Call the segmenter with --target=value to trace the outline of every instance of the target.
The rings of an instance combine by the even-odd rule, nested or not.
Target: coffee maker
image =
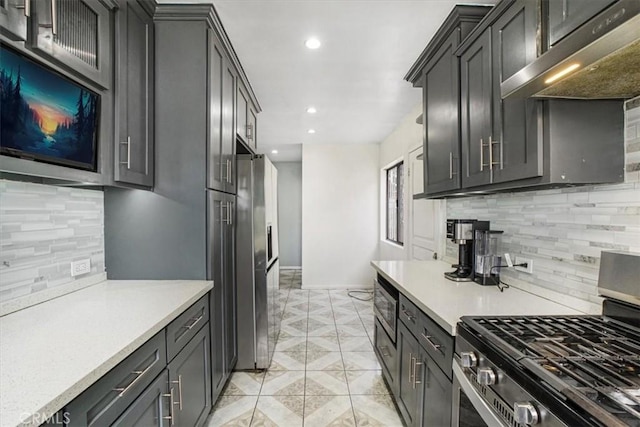
[[[452,272],[447,272],[444,274],[447,279],[458,282],[472,281],[474,277],[474,235],[477,230],[489,230],[490,221],[480,221],[473,219],[447,219],[447,232],[446,237],[458,245],[458,264],[451,265],[457,269]]]
[[[474,267],[473,280],[477,283],[484,286],[497,285],[500,283],[500,268],[495,268],[501,266],[502,258],[500,255],[499,240],[503,231],[493,230],[474,230]]]

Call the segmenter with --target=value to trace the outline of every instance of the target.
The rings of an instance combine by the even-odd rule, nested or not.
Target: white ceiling
[[[214,0],[214,4],[263,110],[258,117],[258,150],[276,161],[295,161],[301,159],[301,144],[356,144],[379,143],[387,137],[409,111],[421,101],[421,91],[402,79],[458,0]],[[323,44],[318,50],[308,50],[303,41],[312,36],[319,38]],[[304,112],[311,104],[319,111],[314,116]],[[495,3],[495,0],[482,0],[481,3]],[[311,127],[317,131],[312,135],[307,132]],[[271,155],[272,149],[278,149],[278,155]]]

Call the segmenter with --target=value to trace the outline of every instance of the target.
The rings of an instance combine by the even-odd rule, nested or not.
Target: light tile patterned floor
[[[351,298],[346,291],[324,290],[301,290],[301,270],[282,270],[280,277],[280,297],[283,310],[282,326],[271,367],[265,372],[234,372],[229,382],[215,406],[207,427],[247,426],[292,427],[358,426],[377,427],[401,427],[402,423],[382,376],[372,345],[373,324],[372,301],[363,302]],[[368,295],[356,294],[360,299]]]

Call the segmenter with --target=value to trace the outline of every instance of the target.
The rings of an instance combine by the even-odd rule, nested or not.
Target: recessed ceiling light
[[[314,134],[316,131],[313,129],[309,129],[308,132],[310,134]]]
[[[270,152],[273,154],[278,154],[278,150],[275,150],[275,149]]]
[[[305,41],[305,46],[310,49],[318,49],[321,45],[321,43],[317,38],[313,37],[308,39]]]
[[[311,114],[315,114],[317,111],[315,107],[311,106],[306,109],[307,114],[308,113]]]

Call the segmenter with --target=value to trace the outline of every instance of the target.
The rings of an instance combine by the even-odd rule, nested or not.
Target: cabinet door
[[[176,397],[175,393],[169,393],[168,386],[168,374],[166,369],[129,407],[118,420],[113,423],[111,427],[167,427],[173,424],[171,418],[172,416],[169,403],[172,394]]]
[[[210,359],[209,354],[210,349],[209,336],[209,330],[208,326],[202,328],[182,350],[168,366],[170,387],[174,389],[174,402],[172,410],[175,425],[186,427],[202,426],[211,408],[211,388],[209,368]]]
[[[247,137],[247,142],[255,151],[257,148],[257,113],[254,108],[250,105],[248,110]]]
[[[250,102],[246,91],[243,85],[238,81],[237,90],[236,124],[236,132],[239,137],[244,141],[248,143],[248,130],[247,126],[248,122],[248,106]]]
[[[398,399],[397,403],[404,420],[408,426],[415,426],[419,425],[419,411],[418,399],[420,395],[420,389],[419,378],[415,377],[416,370],[420,368],[417,364],[420,360],[420,347],[417,340],[401,322],[398,322],[398,332],[397,345],[399,361],[398,392]]]
[[[234,69],[230,61],[226,60],[224,62],[222,81],[222,133],[221,154],[224,164],[225,191],[236,194],[235,146],[236,142],[236,134],[234,121],[235,113],[235,93],[236,95],[235,82],[236,78]]]
[[[154,57],[153,59],[154,44],[153,20],[136,0],[129,0],[122,3],[118,13],[118,52],[117,77],[118,81],[117,110],[116,114],[118,119],[116,133],[118,137],[115,160],[115,180],[149,187],[153,186],[154,174],[153,150],[154,140],[153,129]]]
[[[226,203],[227,217],[224,226],[223,253],[224,275],[224,292],[225,314],[225,340],[226,342],[225,351],[226,372],[227,376],[235,366],[237,359],[237,328],[236,324],[237,312],[237,296],[236,287],[235,264],[235,197],[227,194],[225,203]]]
[[[552,47],[554,45],[564,37],[593,17],[616,0],[555,0],[548,2],[548,9],[549,43]]]
[[[438,427],[451,425],[452,404],[452,383],[439,368],[426,352],[422,351],[420,357],[422,364],[418,366],[416,375],[420,378],[422,395],[420,401],[421,408],[420,409],[423,427]]]
[[[15,41],[25,41],[27,38],[27,20],[31,14],[31,0],[0,0],[0,33]]]
[[[424,137],[425,187],[427,193],[431,194],[460,188],[459,159],[459,60],[453,53],[460,41],[460,30],[456,29],[437,52],[426,68],[423,84]]]
[[[33,15],[31,29],[31,47],[35,50],[52,58],[62,65],[73,70],[107,89],[111,87],[112,48],[111,43],[111,11],[98,0],[39,0],[32,3],[35,7],[31,11]]]
[[[464,52],[460,59],[461,73],[461,123],[462,175],[462,187],[466,188],[489,184],[491,180],[493,135],[491,131],[492,119],[491,111],[492,105],[491,54],[491,34],[489,28]]]
[[[493,138],[498,143],[492,145],[492,157],[497,163],[493,168],[493,182],[506,182],[543,175],[543,147],[542,134],[539,128],[539,119],[541,112],[542,101],[531,99],[501,99],[500,84],[516,73],[536,58],[537,6],[536,0],[518,0],[492,25],[493,101]]]
[[[209,221],[208,228],[208,270],[207,279],[214,281],[214,286],[210,294],[210,305],[211,355],[212,401],[215,401],[224,385],[225,370],[224,349],[225,345],[224,332],[225,323],[223,259],[223,218],[225,214],[224,201],[224,194],[213,191],[208,191],[208,217]]]
[[[208,76],[209,80],[208,85],[208,115],[209,121],[207,155],[208,155],[207,168],[207,188],[224,191],[227,178],[227,164],[222,155],[222,108],[224,60],[223,50],[217,40],[212,29],[207,29],[208,35],[209,52],[208,61]]]

